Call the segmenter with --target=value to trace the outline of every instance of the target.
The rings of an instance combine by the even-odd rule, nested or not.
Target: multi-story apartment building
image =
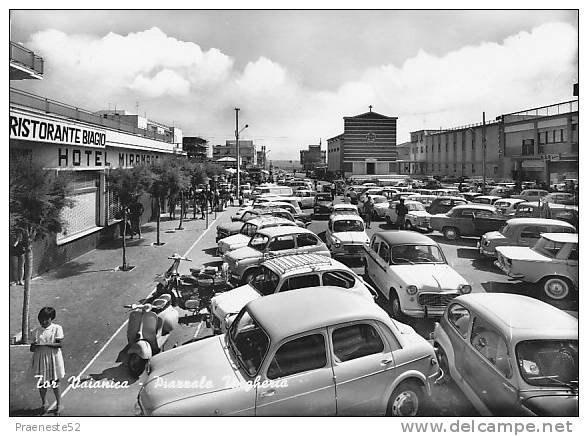
[[[199,137],[193,136],[184,136],[182,145],[184,152],[186,152],[189,158],[192,158],[200,162],[204,162],[213,159],[213,152],[212,145],[205,139]]]
[[[579,117],[578,112],[579,100],[574,100],[566,102],[503,115],[497,118],[500,122],[500,136],[501,147],[504,151],[503,161],[504,173],[511,174],[513,179],[537,181],[542,181],[549,184],[562,182],[566,179],[578,179],[579,171],[578,125]]]
[[[324,167],[326,164],[326,151],[322,151],[322,142],[317,145],[308,145],[308,150],[300,150],[300,163],[304,171],[310,171],[318,167]]]
[[[256,147],[253,140],[245,140],[239,139],[239,151],[241,167],[257,166],[257,156]],[[215,145],[213,149],[213,160],[218,161],[219,159],[232,158],[236,163],[237,157],[236,140],[226,140],[225,145]]]

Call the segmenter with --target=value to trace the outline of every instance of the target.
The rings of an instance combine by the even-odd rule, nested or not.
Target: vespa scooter
[[[130,371],[134,376],[138,377],[143,371],[148,360],[153,356],[161,352],[171,333],[178,325],[179,316],[177,311],[171,304],[171,296],[167,293],[157,298],[150,303],[126,305],[123,307],[131,309],[128,322],[127,333],[127,337],[128,343],[126,348],[126,352],[128,356],[127,364]]]

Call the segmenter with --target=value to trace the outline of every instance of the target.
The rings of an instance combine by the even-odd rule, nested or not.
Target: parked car
[[[405,228],[408,230],[417,230],[425,232],[431,232],[430,219],[431,215],[426,211],[426,207],[424,205],[421,207],[411,207],[408,213],[405,218]]]
[[[544,198],[547,194],[548,196],[548,191],[540,189],[524,189],[520,194],[516,195],[512,195],[512,198],[518,198],[522,199],[526,201],[539,201],[543,196]]]
[[[331,207],[331,215],[343,214],[348,215],[355,215],[359,216],[359,212],[357,206],[349,203],[339,203],[337,204],[333,204]]]
[[[448,307],[440,321],[436,323],[432,339],[446,380],[451,379],[463,392],[480,414],[498,416],[578,416],[578,388],[579,362],[578,321],[572,316],[544,302],[523,295],[495,293],[479,293],[457,297]]]
[[[543,202],[551,204],[558,204],[570,206],[578,206],[578,198],[573,194],[560,192],[558,193],[550,193],[541,199]]]
[[[350,203],[353,204],[357,205],[358,203],[359,197],[363,192],[366,188],[360,185],[355,185],[347,188],[343,195],[348,198],[349,198]]]
[[[346,257],[363,258],[365,254],[365,248],[369,243],[369,238],[366,233],[363,219],[356,215],[351,215],[335,214],[330,217],[325,236],[325,242],[333,257]]]
[[[238,233],[219,240],[218,243],[218,252],[223,255],[228,252],[239,248],[247,246],[251,238],[257,231],[265,228],[281,226],[295,226],[295,223],[290,220],[284,218],[271,216],[272,215],[262,215],[244,223]]]
[[[499,231],[488,232],[483,235],[478,243],[478,247],[481,254],[490,257],[496,257],[496,247],[501,246],[520,246],[533,247],[540,237],[542,233],[575,233],[576,229],[569,223],[559,220],[536,218],[514,218],[507,221],[505,226]]]
[[[482,196],[482,194],[477,192],[462,192],[463,197],[468,201],[472,202],[476,198],[480,196]]]
[[[311,223],[311,215],[307,213],[302,212],[300,208],[292,205],[292,203],[279,199],[279,201],[273,201],[267,204],[268,207],[275,207],[279,208],[284,209],[292,213],[295,218],[301,221],[306,224]]]
[[[394,318],[401,319],[406,315],[413,317],[427,317],[440,316],[449,302],[458,295],[471,292],[471,287],[466,280],[449,265],[440,247],[433,239],[414,231],[388,231],[375,233],[372,237],[370,245],[366,252],[365,275],[370,278],[389,303],[390,310]]]
[[[512,187],[500,186],[496,186],[489,191],[488,195],[497,196],[504,198],[507,198],[513,196],[514,192],[514,188]]]
[[[333,287],[313,287],[275,294],[249,302],[238,315],[225,335],[211,337],[161,353],[150,361],[147,378],[139,391],[137,407],[142,415],[210,416],[233,415],[307,415],[316,416],[339,415],[379,415],[414,416],[421,413],[431,391],[431,384],[440,375],[433,347],[410,327],[394,321],[373,302]],[[195,375],[206,377],[207,385],[172,386],[172,382],[179,380],[193,380]]]
[[[535,217],[557,219],[568,222],[578,228],[579,221],[578,210],[578,206],[569,206],[558,204],[547,203],[542,201],[541,202],[526,202],[524,201],[517,204],[513,217]]]
[[[546,297],[556,300],[567,299],[573,290],[578,289],[579,274],[578,257],[578,233],[543,233],[540,238],[533,247],[521,247],[507,246],[495,248],[498,254],[495,263],[499,268],[509,276],[526,282],[539,284],[541,291]]]
[[[521,199],[506,198],[502,198],[502,199],[495,201],[493,205],[497,210],[500,213],[506,216],[514,216],[516,209],[516,205],[525,201]]]
[[[389,205],[389,201],[387,197],[383,195],[370,195],[373,202],[372,219],[381,218],[383,219],[385,217],[386,211]],[[362,215],[365,215],[365,202],[360,200],[358,204],[358,209]]]
[[[315,191],[307,190],[297,190],[294,194],[294,196],[299,198],[301,206],[301,208],[305,209],[306,208],[313,208],[314,206],[316,193]]]
[[[476,197],[472,200],[473,203],[478,204],[486,204],[493,205],[496,201],[501,199],[502,197],[497,196],[485,195],[481,195]]]
[[[211,301],[211,307],[212,323],[215,333],[226,332],[233,319],[248,302],[260,297],[291,290],[317,286],[333,286],[345,289],[350,292],[373,301],[377,294],[374,289],[348,267],[337,260],[314,254],[299,254],[290,256],[285,256],[267,260],[261,264],[258,272],[251,282],[226,292],[220,293],[213,297]]]
[[[432,215],[446,213],[454,207],[459,205],[463,205],[469,202],[463,198],[459,197],[440,196],[435,199],[431,204],[428,211]]]
[[[430,226],[432,230],[440,231],[447,240],[455,240],[463,236],[480,236],[489,231],[493,231],[498,230],[505,225],[507,218],[497,212],[494,206],[478,204],[466,204],[455,207],[445,214],[432,215],[430,219]]]
[[[414,194],[407,197],[406,196],[406,201],[417,201],[421,203],[425,206],[426,210],[438,196],[432,195],[418,194]]]
[[[227,253],[222,258],[227,263],[233,281],[240,283],[248,283],[256,274],[260,263],[267,258],[302,253],[316,253],[330,257],[330,252],[324,243],[312,232],[306,229],[290,226],[284,227],[275,227],[259,230],[251,239],[247,246]]]
[[[247,210],[241,215],[240,219],[224,224],[217,225],[216,243],[222,239],[239,233],[245,222],[260,216],[271,216],[283,218],[289,220],[295,225],[304,228],[309,224],[296,219],[291,212],[288,211],[279,207],[266,207],[268,206],[260,208]]]
[[[399,204],[399,201],[390,202],[388,208],[386,209],[386,213],[385,217],[388,224],[396,224],[397,220],[396,206]],[[418,201],[413,201],[405,200],[404,204],[407,208],[409,212],[414,211],[414,212],[421,211],[426,211],[424,205]]]
[[[317,193],[315,200],[313,212],[314,216],[327,215],[331,214],[331,207],[333,202],[333,198],[332,194],[328,193]]]

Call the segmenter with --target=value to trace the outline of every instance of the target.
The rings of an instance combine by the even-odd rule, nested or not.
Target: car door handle
[[[380,364],[383,366],[387,365],[394,362],[394,360],[393,358],[389,358],[387,359],[383,359]]]
[[[510,391],[512,392],[516,392],[515,391],[514,387],[509,384],[510,383],[503,382],[502,385]]]
[[[270,390],[263,392],[260,395],[260,397],[268,397],[273,396],[276,392],[276,390],[274,389],[270,389]]]

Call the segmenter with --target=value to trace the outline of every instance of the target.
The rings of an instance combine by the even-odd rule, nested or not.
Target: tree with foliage
[[[24,270],[25,274],[22,316],[22,343],[29,343],[29,323],[30,295],[33,264],[33,242],[60,232],[65,228],[61,213],[64,207],[73,205],[73,201],[67,197],[68,193],[68,179],[61,173],[43,169],[42,165],[26,156],[22,156],[15,159],[11,159],[9,171],[10,186],[9,191],[9,215],[11,231],[21,233],[25,249],[25,255]]]
[[[161,205],[165,200],[169,193],[169,187],[166,182],[165,172],[166,170],[162,162],[157,161],[151,166],[152,176],[152,183],[149,191],[151,195],[156,201],[156,218],[157,240],[155,245],[163,245],[164,243],[160,242],[160,233],[161,211]]]
[[[127,264],[126,253],[126,226],[129,208],[133,202],[137,200],[141,195],[149,191],[153,182],[153,175],[151,169],[145,165],[141,165],[129,168],[117,168],[110,171],[107,175],[107,180],[110,188],[117,192],[123,221],[122,232],[123,263],[120,269],[123,271],[131,270],[133,267]]]

